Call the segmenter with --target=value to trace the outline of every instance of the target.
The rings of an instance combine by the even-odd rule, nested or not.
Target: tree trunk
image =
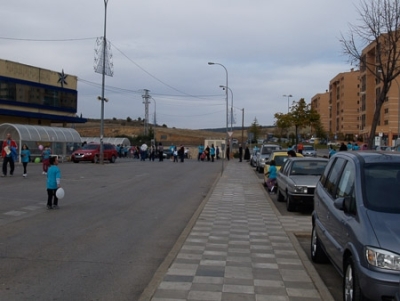
[[[376,133],[376,130],[380,116],[381,110],[381,108],[386,98],[390,86],[386,84],[384,84],[384,85],[378,99],[374,113],[374,116],[372,121],[371,128],[368,139],[368,149],[373,149],[374,141]]]

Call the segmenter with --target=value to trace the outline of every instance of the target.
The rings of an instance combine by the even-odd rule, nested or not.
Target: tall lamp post
[[[231,89],[232,88],[227,87],[223,85],[220,85],[219,87],[225,90],[228,89],[231,93],[232,98],[231,99],[231,106],[230,119],[230,123],[231,127],[230,130],[232,134],[233,132],[233,125],[232,127],[233,121],[233,93]],[[232,153],[233,144],[232,139],[228,140],[231,142],[229,144],[230,148],[230,153],[228,155],[230,156],[231,151]]]
[[[283,95],[283,97],[287,97],[288,101],[288,114],[289,112],[289,98],[292,97],[294,97],[290,94],[288,95]]]
[[[233,121],[233,93],[232,89],[223,85],[221,85],[218,87],[225,89],[223,90],[228,89],[231,93],[231,112],[230,114],[231,118],[230,116],[231,126],[231,133],[233,130],[233,125],[232,127]]]
[[[225,145],[227,148],[228,142],[228,86],[228,72],[225,66],[219,63],[209,62],[208,61],[208,65],[219,65],[224,68],[224,69],[226,73],[226,85],[225,85],[227,89],[225,89],[226,99],[226,138]],[[222,162],[222,170],[221,174],[223,171],[223,160],[221,160]],[[226,154],[226,149],[225,152]]]
[[[104,130],[104,103],[105,99],[104,97],[105,83],[106,53],[106,26],[107,8],[108,0],[104,0],[105,7],[104,24],[103,48],[102,73],[102,83],[101,104],[101,116],[100,137],[100,164],[104,164],[104,146],[103,142]]]

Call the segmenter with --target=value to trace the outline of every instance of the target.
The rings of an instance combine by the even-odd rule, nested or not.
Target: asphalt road
[[[62,175],[62,185],[66,194],[59,204],[60,210],[46,210],[46,198],[45,175],[41,174],[41,164],[28,164],[28,178],[23,179],[21,166],[19,164],[13,177],[0,178],[1,195],[0,200],[0,300],[14,301],[27,300],[120,300],[137,300],[157,269],[174,246],[182,232],[205,198],[221,172],[221,164],[188,160],[184,163],[137,161],[123,159],[114,164],[70,163],[60,163]]]

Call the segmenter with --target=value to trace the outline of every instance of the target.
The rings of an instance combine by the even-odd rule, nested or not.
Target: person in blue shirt
[[[328,153],[328,158],[331,158],[336,152],[336,151],[332,145],[330,145],[329,154]]]
[[[47,208],[48,210],[53,209],[58,209],[58,199],[56,195],[56,192],[59,187],[60,189],[61,174],[60,170],[58,166],[58,158],[56,157],[50,157],[49,161],[50,165],[47,172],[47,196],[48,194]]]
[[[352,150],[354,151],[358,151],[360,149],[357,143],[355,142],[353,145]]]
[[[212,144],[210,150],[211,161],[214,162],[215,154],[215,149],[214,144]]]
[[[30,161],[30,158],[31,154],[29,149],[27,145],[25,144],[23,144],[21,152],[21,163],[22,161],[24,171],[23,172],[23,177],[25,178],[27,175],[27,166]]]
[[[203,145],[199,145],[198,148],[198,160],[199,162],[201,158],[201,154],[202,155],[204,150],[204,146]]]
[[[350,151],[353,149],[353,146],[351,142],[348,142],[347,146],[347,150]]]
[[[268,170],[268,178],[266,182],[266,185],[271,194],[274,194],[274,190],[273,192],[276,183],[277,173],[276,163],[275,160],[271,160],[269,169]]]

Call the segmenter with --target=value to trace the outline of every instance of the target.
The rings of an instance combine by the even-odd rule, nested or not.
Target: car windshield
[[[371,210],[390,213],[400,213],[400,163],[375,163],[373,164],[366,164],[364,170],[365,186],[364,196],[365,206]]]
[[[318,176],[322,175],[323,172],[327,164],[327,161],[323,161],[319,162],[302,160],[300,161],[294,162],[291,169],[290,175],[314,175]]]
[[[276,147],[263,147],[262,150],[262,154],[270,154],[273,150],[277,150],[280,148]]]
[[[90,150],[97,149],[98,147],[98,145],[92,144],[88,144],[86,145],[81,149]]]
[[[304,150],[311,151],[315,150],[314,149],[314,147],[310,146],[304,146]]]
[[[275,156],[274,158],[276,166],[281,166],[287,161],[288,157],[287,155],[278,155],[280,156]]]

